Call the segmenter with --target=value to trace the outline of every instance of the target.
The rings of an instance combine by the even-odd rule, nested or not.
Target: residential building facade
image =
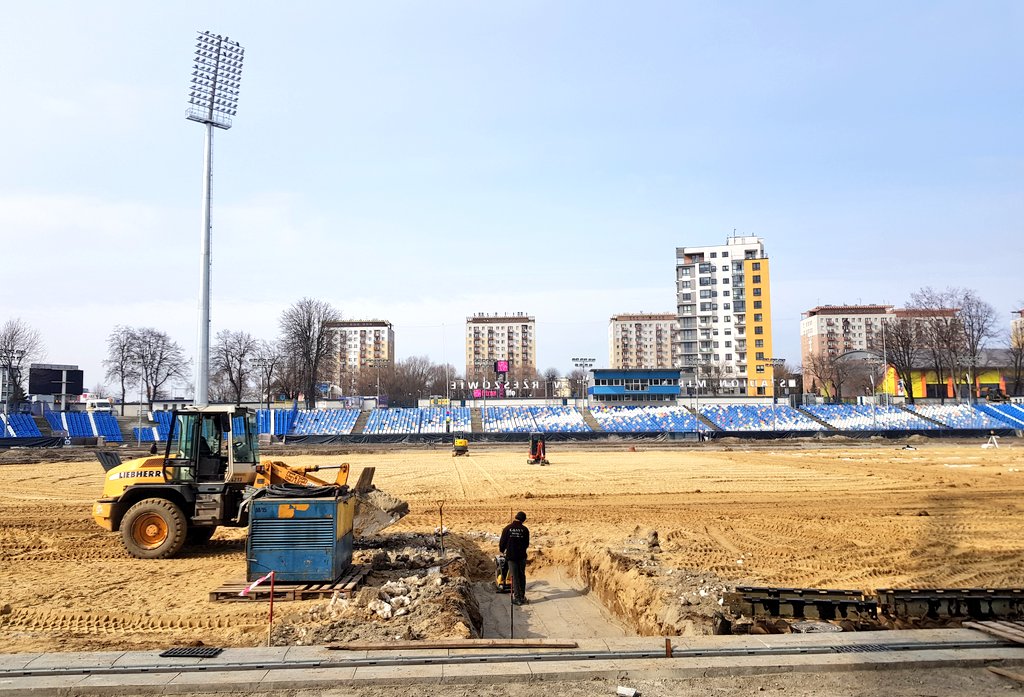
[[[675,364],[692,377],[712,375],[719,381],[723,394],[773,396],[772,332],[769,261],[761,238],[750,236],[731,236],[724,245],[684,247],[676,248],[677,317],[678,333],[673,342]]]
[[[677,316],[671,313],[658,314],[634,313],[613,315],[609,323],[609,366],[613,369],[628,369],[632,368],[653,369],[663,368],[668,369],[673,367],[672,341],[675,331]]]
[[[801,361],[804,366],[811,365],[813,356],[819,355],[838,356],[851,351],[862,350],[882,355],[884,339],[883,323],[886,318],[893,317],[894,309],[892,305],[834,305],[818,306],[803,313],[800,326],[801,338]]]
[[[346,320],[328,323],[327,328],[335,334],[333,338],[337,359],[336,383],[342,390],[344,394],[353,395],[368,391],[365,386],[369,376],[376,378],[380,370],[393,366],[395,358],[395,337],[392,325],[388,320]]]
[[[508,361],[507,379],[511,381],[533,379],[536,374],[536,330],[534,317],[522,312],[503,314],[478,313],[466,318],[466,338],[465,351],[467,379],[491,380],[495,378],[494,362]]]

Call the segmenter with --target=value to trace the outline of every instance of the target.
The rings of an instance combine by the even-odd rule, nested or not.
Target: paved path
[[[632,636],[629,632],[594,599],[580,581],[568,577],[562,568],[548,567],[528,576],[527,591],[528,605],[512,607],[510,594],[495,593],[493,582],[476,583],[474,590],[483,618],[482,636],[486,638],[545,638],[558,639],[569,637],[575,640]]]
[[[321,647],[290,647],[227,649],[215,658],[160,659],[158,651],[47,654],[0,654],[0,697],[24,697],[48,694],[117,696],[151,694],[311,690],[378,685],[420,685],[426,692],[428,685],[568,681],[602,679],[620,682],[744,676],[802,672],[874,671],[860,675],[884,676],[887,669],[977,668],[994,663],[1019,671],[1024,664],[1024,646],[999,644],[986,634],[968,629],[807,635],[675,637],[672,641],[677,657],[664,658],[664,639],[658,637],[580,640],[580,648],[568,656],[561,650],[511,649],[432,649],[408,651],[334,651]],[[639,658],[625,655],[643,651],[659,657]],[[882,691],[861,694],[885,694],[883,677],[875,677]],[[917,643],[921,648],[898,649]]]

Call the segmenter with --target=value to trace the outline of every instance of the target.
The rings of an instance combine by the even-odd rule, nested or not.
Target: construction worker
[[[525,567],[527,559],[527,549],[529,545],[529,530],[524,524],[526,520],[526,513],[521,511],[516,513],[512,522],[503,529],[499,541],[499,552],[506,557],[512,582],[512,604],[517,605],[526,604],[525,589],[526,584]]]

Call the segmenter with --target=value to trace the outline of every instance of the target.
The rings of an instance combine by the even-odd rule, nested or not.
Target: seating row
[[[42,435],[33,419],[30,415],[17,413],[13,413],[5,415],[0,415],[0,438],[41,437]]]
[[[777,431],[822,431],[826,429],[823,425],[788,405],[713,405],[700,408],[701,415],[724,431],[748,431],[752,432]]]
[[[591,413],[604,431],[615,433],[668,432],[694,432],[711,430],[685,407],[677,406],[602,406],[591,407]]]
[[[942,428],[936,424],[921,418],[917,415],[895,406],[832,404],[804,406],[805,410],[840,431],[877,431],[922,430],[936,430]]]
[[[943,424],[948,428],[957,430],[972,429],[989,429],[1006,428],[1005,422],[994,418],[985,412],[970,404],[961,403],[959,404],[937,405],[909,405],[909,409],[920,415]]]

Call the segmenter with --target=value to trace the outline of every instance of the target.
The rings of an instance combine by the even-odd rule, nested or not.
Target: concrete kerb
[[[598,655],[591,660],[522,660],[522,650],[476,651],[488,657],[480,662],[442,665],[444,657],[464,657],[473,651],[468,649],[401,651],[401,655],[439,663],[404,665],[351,665],[352,660],[397,658],[397,652],[335,651],[320,647],[289,647],[229,649],[212,659],[173,659],[182,671],[6,677],[0,674],[0,697],[64,695],[182,694],[186,693],[324,689],[344,685],[475,684],[494,682],[542,682],[591,680],[670,679],[807,672],[877,671],[887,669],[926,669],[936,667],[978,667],[991,664],[1024,666],[1024,646],[1007,645],[961,648],[955,646],[992,640],[986,635],[971,629],[820,635],[776,635],[737,637],[673,637],[673,649],[707,651],[707,655],[666,658],[613,658]],[[154,651],[86,654],[0,655],[0,669],[11,671],[33,667],[54,668],[70,665],[81,670],[126,667],[148,668],[169,663]],[[747,650],[837,646],[853,647],[928,644],[927,650],[865,650],[840,653],[829,652],[713,655],[715,649]],[[580,652],[600,654],[606,651],[656,652],[665,645],[661,638],[581,642]],[[294,667],[275,669],[274,663],[291,663]],[[949,648],[930,646],[948,642]]]

